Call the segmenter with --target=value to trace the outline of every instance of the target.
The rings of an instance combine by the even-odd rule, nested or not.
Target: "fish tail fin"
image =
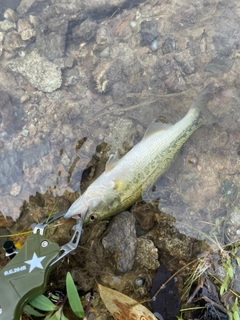
[[[213,99],[216,89],[214,85],[214,82],[210,82],[200,93],[199,95],[193,103],[190,109],[190,110],[194,110],[197,111],[200,116],[202,122],[206,124],[212,124],[217,122],[217,118],[208,110],[207,105],[209,101]]]

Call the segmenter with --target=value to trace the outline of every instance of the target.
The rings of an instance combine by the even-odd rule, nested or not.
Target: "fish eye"
[[[98,215],[96,214],[92,214],[89,219],[90,219],[91,223],[92,222],[98,219]]]

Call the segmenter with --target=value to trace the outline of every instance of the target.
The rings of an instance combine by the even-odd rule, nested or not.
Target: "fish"
[[[192,134],[192,133],[205,124],[213,123],[215,118],[211,112],[207,109],[208,102],[213,98],[215,87],[212,81],[202,90],[197,98],[192,104],[188,112],[180,121],[173,125],[159,120],[155,120],[150,124],[141,141],[137,144],[121,158],[116,154],[110,156],[106,164],[105,170],[70,207],[64,217],[65,219],[74,218],[79,218],[84,219],[84,224],[108,218],[129,208],[141,198],[143,192],[150,189],[154,184],[169,168],[182,146]]]

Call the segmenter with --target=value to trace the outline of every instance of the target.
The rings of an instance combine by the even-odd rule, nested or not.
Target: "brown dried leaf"
[[[98,287],[101,298],[104,303],[106,307],[116,320],[156,320],[156,318],[147,308],[140,304],[136,301],[123,294],[119,292],[98,284]]]

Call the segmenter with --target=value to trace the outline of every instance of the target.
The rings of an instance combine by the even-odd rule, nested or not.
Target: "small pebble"
[[[157,51],[158,49],[158,41],[156,40],[154,40],[151,45],[152,46],[150,46],[152,51]]]
[[[18,17],[17,13],[13,10],[10,8],[8,8],[4,13],[4,18],[8,20],[8,21],[15,22],[17,21]]]
[[[101,141],[103,141],[105,137],[103,133],[102,135],[101,132],[98,136],[98,140]]]
[[[101,123],[101,127],[105,129],[108,128],[108,123],[106,121],[102,121]]]
[[[5,131],[4,130],[1,134],[1,135],[3,138],[7,138],[8,136],[7,132]]]
[[[30,132],[26,129],[23,129],[21,133],[23,136],[27,137],[29,133]]]
[[[140,277],[137,277],[135,281],[135,284],[139,287],[143,286],[144,282],[144,279]]]
[[[21,57],[24,57],[26,55],[25,51],[21,50],[22,51],[18,51],[18,55]]]
[[[16,183],[14,183],[11,188],[10,193],[11,195],[16,196],[20,193],[21,189],[21,186]]]
[[[137,27],[137,23],[135,21],[131,21],[130,23],[130,27],[131,27],[133,31],[136,31]]]
[[[198,158],[194,155],[188,155],[186,158],[187,163],[195,166],[196,165],[198,164]]]
[[[24,95],[20,98],[20,102],[23,103],[24,103],[30,99],[29,95],[26,94]]]
[[[100,57],[103,58],[108,58],[110,55],[110,47],[109,46],[107,47],[103,50],[100,52]]]

